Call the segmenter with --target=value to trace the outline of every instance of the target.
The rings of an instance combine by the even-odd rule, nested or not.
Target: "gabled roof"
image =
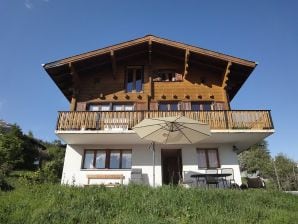
[[[132,40],[113,45],[103,48],[76,55],[55,61],[53,62],[47,63],[43,66],[46,70],[53,67],[64,65],[70,63],[75,62],[104,54],[111,53],[109,52],[122,49],[151,41],[154,42],[182,49],[187,49],[191,52],[220,59],[225,61],[229,61],[233,63],[240,64],[246,66],[253,67],[257,66],[255,62],[243,59],[225,54],[210,50],[202,48],[171,40],[159,37],[152,35],[146,35],[146,36]]]
[[[225,54],[190,45],[162,38],[152,35],[146,35],[146,36],[125,42],[88,52],[76,55],[45,64],[43,66],[44,68],[68,100],[70,101],[73,89],[73,78],[70,64],[71,65],[75,65],[77,71],[79,72],[84,70],[84,75],[87,70],[96,66],[112,64],[111,57],[116,52],[116,59],[130,55],[141,51],[143,52],[148,51],[148,46],[150,42],[153,48],[153,54],[155,51],[169,51],[172,57],[171,53],[175,52],[182,58],[184,58],[184,52],[188,51],[193,61],[198,61],[202,63],[217,67],[224,71],[229,63],[233,65],[229,68],[230,72],[228,81],[229,83],[228,93],[231,101],[238,91],[254,69],[258,63],[252,61],[243,59]]]

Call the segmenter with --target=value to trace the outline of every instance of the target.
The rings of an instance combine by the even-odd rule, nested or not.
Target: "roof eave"
[[[47,63],[42,66],[46,69],[45,70],[70,63],[83,60],[104,54],[111,52],[109,51],[114,51],[140,44],[150,41],[182,49],[187,49],[194,53],[216,58],[226,61],[231,61],[231,62],[254,68],[257,64],[256,62],[240,58],[229,55],[206,49],[186,44],[180,42],[174,41],[168,39],[162,38],[152,35],[146,35],[146,36],[132,40],[113,45],[103,48],[76,55],[62,59]]]

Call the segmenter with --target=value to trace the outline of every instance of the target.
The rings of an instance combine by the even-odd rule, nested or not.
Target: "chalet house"
[[[70,111],[59,111],[55,134],[67,144],[62,180],[62,184],[73,184],[81,186],[88,184],[115,184],[120,183],[127,184],[134,179],[136,173],[140,174],[140,181],[145,184],[160,186],[164,184],[175,183],[182,179],[191,181],[190,173],[205,172],[209,169],[232,168],[236,184],[241,184],[241,179],[237,154],[275,132],[269,110],[233,110],[229,104],[256,66],[255,62],[150,35],[143,37],[100,49],[48,63],[43,66],[46,71],[70,103]],[[132,128],[145,118],[164,117],[169,116],[184,116],[210,125],[211,136],[196,144],[178,145],[156,144],[155,162],[154,173],[152,163],[152,152],[149,148],[150,142],[140,138]]]

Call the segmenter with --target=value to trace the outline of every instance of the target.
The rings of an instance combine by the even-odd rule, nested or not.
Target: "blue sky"
[[[36,0],[15,0],[5,1],[1,0],[0,8],[0,119],[19,124],[25,132],[32,130],[35,136],[47,140],[52,140],[56,138],[54,132],[58,110],[68,110],[70,105],[42,68],[41,64],[73,55],[146,35],[151,34],[252,60],[260,63],[232,102],[232,109],[271,109],[275,127],[277,132],[268,139],[270,149],[273,155],[281,152],[298,161],[298,99],[298,76],[297,72],[298,58],[298,1],[219,1],[128,1]]]

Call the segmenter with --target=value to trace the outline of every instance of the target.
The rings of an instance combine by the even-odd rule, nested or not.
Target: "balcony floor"
[[[126,145],[145,144],[149,144],[150,141],[140,139],[137,135],[133,130],[124,131],[120,132],[115,131],[85,130],[71,131],[57,131],[55,132],[58,137],[66,143],[72,145]],[[235,145],[238,150],[241,151],[245,150],[254,144],[274,133],[274,129],[262,130],[250,130],[246,129],[228,130],[215,130],[211,130],[212,135],[208,138],[196,144],[198,147],[202,147],[203,145],[207,145],[211,147],[215,147],[222,144],[230,144]],[[165,148],[177,147],[177,145],[165,145],[164,149]]]

